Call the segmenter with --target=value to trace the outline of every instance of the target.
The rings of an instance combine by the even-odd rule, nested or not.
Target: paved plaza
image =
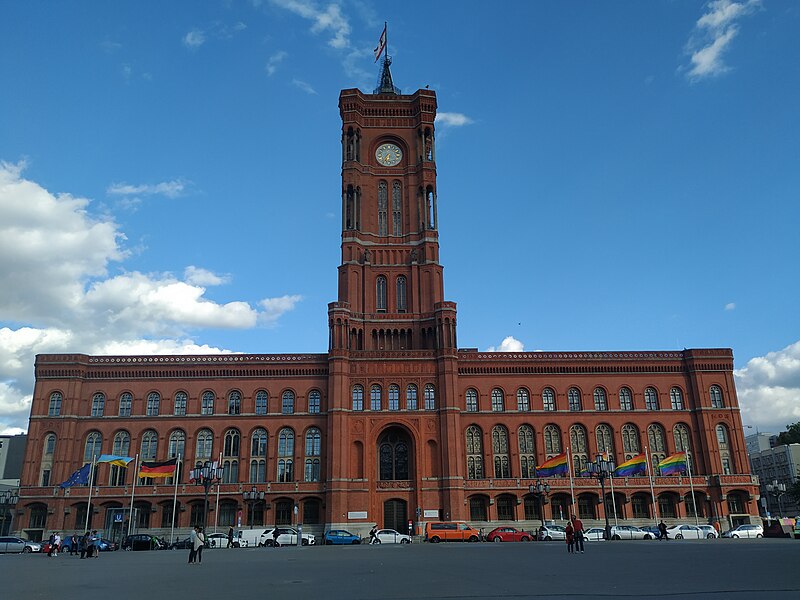
[[[67,555],[52,559],[42,555],[0,555],[0,597],[11,600],[102,598],[110,600],[173,598],[242,598],[321,599],[428,598],[432,599],[529,598],[691,598],[794,599],[800,597],[800,577],[796,568],[800,557],[800,541],[785,539],[756,540],[589,542],[585,554],[568,555],[564,543],[492,544],[416,544],[409,546],[373,546],[206,550],[201,565],[186,565],[187,551],[121,552],[105,553],[98,559],[81,560]]]

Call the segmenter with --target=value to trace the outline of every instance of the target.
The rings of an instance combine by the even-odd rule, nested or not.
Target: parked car
[[[722,537],[731,538],[763,538],[763,528],[761,525],[745,524],[737,527],[722,534]]]
[[[557,525],[546,525],[539,528],[539,539],[543,541],[561,540],[566,541],[566,532],[564,527]]]
[[[291,527],[278,527],[278,532],[277,545],[275,542],[273,532],[275,528],[268,529],[260,536],[262,543],[259,545],[271,546],[297,545],[297,530]],[[311,534],[302,533],[302,546],[315,545],[316,543],[315,536]]]
[[[719,535],[715,528],[711,525],[699,525],[700,528],[705,534],[706,539],[714,539],[719,537]]]
[[[361,537],[344,530],[330,530],[324,534],[324,541],[325,545],[356,545],[361,543]]]
[[[652,539],[653,537],[652,533],[638,527],[626,525],[619,525],[611,527],[611,540],[632,539]]]
[[[441,522],[428,522],[425,526],[425,540],[433,543],[437,543],[443,541],[454,541],[477,542],[481,539],[481,533],[466,522],[457,521]]]
[[[486,539],[491,542],[528,542],[532,540],[532,534],[513,527],[499,527],[492,530],[486,535]]]
[[[14,553],[33,552],[27,549],[26,540],[12,536],[0,537],[0,553]]]
[[[148,534],[133,534],[126,537],[122,543],[122,549],[130,551],[140,551],[155,550],[159,549],[161,545],[158,539]]]
[[[206,545],[211,548],[227,548],[228,542],[228,536],[224,533],[212,533],[207,536]],[[233,548],[239,548],[240,546],[239,536],[234,536],[232,543]]]
[[[661,539],[661,533],[657,526],[646,526],[641,528],[644,532],[650,533],[653,539]]]
[[[705,539],[705,532],[695,525],[683,524],[677,524],[667,528],[667,532],[668,538],[677,539]]]
[[[412,538],[408,535],[400,533],[392,529],[379,529],[376,534],[378,543],[386,543],[390,544],[395,543],[404,544],[408,544],[412,543]]]
[[[589,529],[584,532],[584,539],[588,541],[603,541],[605,532],[604,528],[595,527]]]

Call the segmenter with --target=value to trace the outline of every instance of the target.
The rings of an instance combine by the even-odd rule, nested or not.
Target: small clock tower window
[[[378,236],[387,236],[387,217],[388,195],[388,189],[387,184],[384,180],[379,183],[378,198]]]

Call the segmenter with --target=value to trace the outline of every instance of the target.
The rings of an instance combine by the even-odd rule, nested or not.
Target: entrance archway
[[[405,430],[399,427],[392,427],[383,432],[377,443],[378,480],[386,481],[409,480],[413,478],[413,458],[411,438]]]
[[[391,499],[384,502],[384,517],[383,528],[393,529],[401,533],[405,533],[408,527],[407,520],[407,502],[400,499]]]

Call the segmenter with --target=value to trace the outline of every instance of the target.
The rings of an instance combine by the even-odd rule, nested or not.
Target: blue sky
[[[387,20],[395,84],[408,94],[428,85],[438,93],[437,158],[441,253],[447,298],[459,304],[459,346],[503,350],[645,350],[732,346],[744,421],[764,432],[800,420],[799,216],[800,162],[800,5],[792,1],[636,2],[402,2],[275,0],[183,2],[5,2],[0,9],[0,406],[0,432],[26,428],[33,383],[33,360],[36,353],[326,352],[326,303],[335,300],[340,238],[340,124],[337,103],[341,88],[374,89],[378,73],[372,51]]]

